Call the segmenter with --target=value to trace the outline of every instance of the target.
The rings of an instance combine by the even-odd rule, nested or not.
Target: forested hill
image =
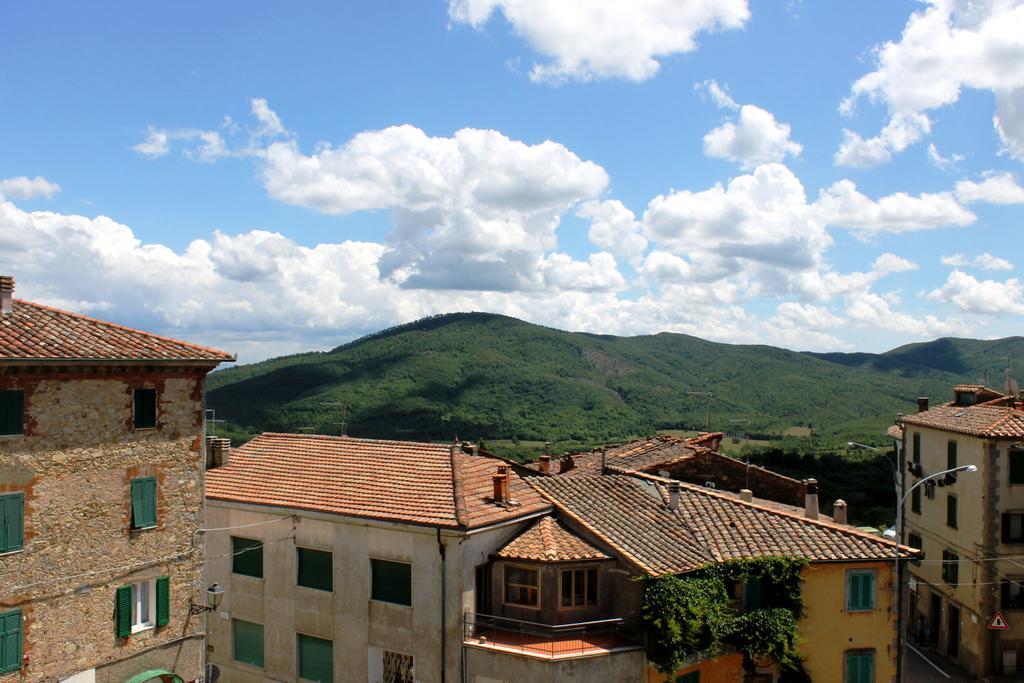
[[[945,401],[955,382],[975,382],[987,375],[999,386],[1008,357],[1024,368],[1024,337],[990,341],[947,339],[901,347],[883,354],[807,354],[766,346],[721,344],[679,334],[621,337],[564,332],[493,314],[465,313],[432,317],[387,330],[326,352],[299,354],[217,372],[209,377],[208,405],[228,420],[233,437],[269,430],[339,433],[343,418],[350,436],[434,440],[462,438],[551,440],[560,444],[597,443],[668,428],[704,428],[709,398],[687,392],[713,392],[710,404],[714,429],[776,435],[794,427],[812,427],[818,434],[846,438],[879,432],[899,413],[913,411],[917,395]]]

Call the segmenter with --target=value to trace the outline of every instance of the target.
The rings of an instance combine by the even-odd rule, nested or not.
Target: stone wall
[[[202,391],[205,369],[148,369],[102,368],[46,371],[0,366],[0,388],[25,390],[26,434],[0,438],[0,492],[20,491],[26,494],[24,550],[0,556],[0,608],[22,608],[24,616],[23,666],[20,672],[3,676],[1,680],[48,681],[97,667],[97,680],[120,680],[151,667],[146,663],[165,662],[186,681],[202,676],[202,617],[188,617],[190,599],[203,600],[202,547],[192,545],[202,517]],[[170,576],[170,624],[125,638],[116,638],[114,614],[116,587],[161,576]],[[137,476],[155,476],[158,482],[157,528],[131,531],[130,479]],[[156,388],[158,400],[158,421],[156,429],[132,429],[132,401],[134,388]]]

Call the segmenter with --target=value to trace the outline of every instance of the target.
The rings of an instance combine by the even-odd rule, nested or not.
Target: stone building
[[[202,617],[190,614],[193,602],[204,604],[203,553],[197,534],[202,519],[203,487],[204,377],[221,362],[234,360],[228,354],[13,298],[14,279],[0,276],[0,682],[73,680],[78,683],[136,680],[191,680],[203,677],[204,631]]]

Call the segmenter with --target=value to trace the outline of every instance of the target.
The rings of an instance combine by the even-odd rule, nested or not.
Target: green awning
[[[144,683],[152,679],[157,678],[166,677],[175,683],[183,683],[183,679],[179,676],[169,671],[162,669],[154,669],[145,671],[126,679],[124,683]]]

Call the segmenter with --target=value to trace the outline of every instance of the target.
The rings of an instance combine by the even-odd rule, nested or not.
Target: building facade
[[[13,280],[4,276],[0,280],[0,639],[0,681],[72,680],[77,682],[147,680],[159,675],[190,681],[203,677],[203,631],[201,618],[189,613],[193,600],[201,600],[203,552],[196,539],[202,516],[203,384],[206,373],[231,355],[12,298]]]
[[[978,472],[927,482],[913,491],[904,509],[904,542],[923,551],[921,560],[909,565],[906,629],[909,639],[931,647],[954,660],[972,674],[983,676],[1024,671],[1024,568],[1020,559],[1024,552],[1024,401],[975,384],[954,387],[954,401],[931,407],[926,399],[921,399],[917,413],[900,417],[906,487],[922,478],[956,466],[974,464]],[[999,609],[1009,628],[996,630],[987,628]]]

